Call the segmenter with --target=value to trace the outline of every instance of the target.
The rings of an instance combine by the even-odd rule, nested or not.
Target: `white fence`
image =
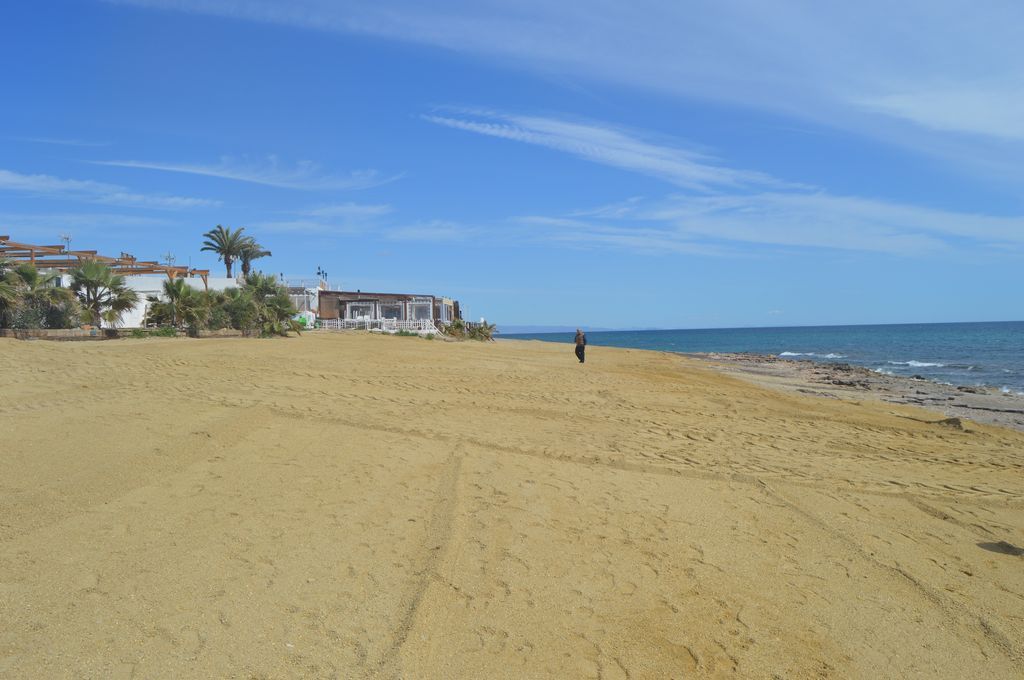
[[[368,330],[378,330],[386,332],[396,332],[402,330],[421,333],[427,333],[442,334],[431,320],[366,319],[319,319],[320,329],[337,330],[355,329]]]

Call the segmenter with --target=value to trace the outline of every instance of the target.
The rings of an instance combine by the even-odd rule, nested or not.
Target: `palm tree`
[[[226,269],[227,278],[232,278],[232,267],[235,260],[241,256],[244,245],[248,237],[243,236],[244,226],[234,230],[219,225],[204,234],[205,239],[201,251],[211,251],[218,254],[218,259],[224,262]]]
[[[257,305],[249,291],[238,288],[229,288],[223,291],[223,299],[222,306],[229,318],[231,327],[247,332],[253,330],[258,323],[258,310]]]
[[[45,327],[51,311],[73,302],[73,295],[66,289],[59,286],[61,275],[54,271],[40,271],[33,264],[23,263],[6,272],[5,279],[7,294],[0,293],[0,297],[9,298],[12,291],[15,298],[8,303],[0,303],[9,309],[17,305],[23,318],[18,323],[30,328]]]
[[[184,278],[176,278],[164,282],[163,287],[164,294],[167,299],[165,305],[171,316],[172,325],[177,327],[182,325],[199,326],[205,321],[209,314],[210,304],[206,297],[187,284]]]
[[[6,327],[8,314],[13,308],[17,301],[19,296],[15,285],[5,279],[0,279],[0,328]]]
[[[251,264],[253,260],[273,255],[269,250],[265,250],[253,237],[249,236],[244,238],[241,250],[239,256],[243,276],[248,276],[251,272]]]
[[[297,313],[288,294],[287,288],[281,284],[275,276],[258,273],[254,273],[246,277],[243,293],[250,297],[256,308],[256,321],[263,335],[284,335],[293,330],[299,333],[299,325],[291,318]]]
[[[128,287],[123,276],[115,274],[110,267],[95,260],[87,260],[70,272],[72,279],[71,289],[76,293],[86,314],[95,325],[99,326],[101,321],[106,321],[115,326],[119,323],[124,313],[134,307],[140,301],[137,292]]]
[[[59,287],[60,273],[47,270],[41,271],[31,264],[23,263],[12,269],[6,278],[13,284],[21,289],[21,296],[26,300],[52,303],[56,304],[68,299],[67,290]]]
[[[6,326],[8,315],[20,298],[18,287],[14,281],[9,276],[8,271],[12,264],[10,260],[4,258],[0,258],[0,327]]]

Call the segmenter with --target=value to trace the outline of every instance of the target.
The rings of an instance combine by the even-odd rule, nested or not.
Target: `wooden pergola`
[[[9,236],[0,235],[0,258],[7,258],[15,262],[27,262],[39,268],[65,272],[80,265],[84,260],[95,260],[107,264],[118,275],[166,274],[170,279],[199,276],[203,281],[204,287],[208,287],[209,270],[167,265],[154,261],[142,261],[123,251],[119,257],[100,256],[95,250],[68,250],[62,245],[37,245],[11,241]]]

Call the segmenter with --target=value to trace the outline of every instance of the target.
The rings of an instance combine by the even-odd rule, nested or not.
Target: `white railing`
[[[396,332],[402,330],[421,333],[431,333],[440,335],[441,333],[432,320],[367,319],[319,319],[320,329],[335,330],[357,329],[362,330],[379,330],[385,332]]]

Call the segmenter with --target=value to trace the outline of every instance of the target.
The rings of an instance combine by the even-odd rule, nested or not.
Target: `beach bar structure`
[[[57,271],[63,273],[81,265],[84,260],[95,260],[106,264],[117,274],[125,276],[163,274],[171,279],[198,276],[203,282],[204,288],[208,285],[209,270],[164,264],[154,261],[141,261],[129,254],[123,252],[117,257],[99,255],[96,250],[69,250],[63,245],[38,245],[12,241],[8,235],[0,235],[0,256],[16,262],[30,263],[39,269]]]
[[[131,309],[124,312],[117,327],[128,328],[143,327],[146,323],[151,297],[163,299],[163,281],[182,278],[189,286],[198,290],[221,290],[239,285],[238,279],[210,277],[209,270],[142,260],[123,252],[117,257],[100,255],[96,250],[71,250],[63,245],[39,245],[13,241],[6,235],[0,235],[0,257],[19,263],[33,264],[37,269],[55,271],[61,273],[60,286],[70,286],[70,271],[88,260],[95,260],[109,266],[114,273],[125,277],[125,285],[139,295],[139,302]]]
[[[338,291],[320,290],[319,295],[319,305],[318,316],[326,327],[393,326],[397,328],[446,324],[462,317],[458,301],[446,297],[422,294],[374,293],[359,291]]]

